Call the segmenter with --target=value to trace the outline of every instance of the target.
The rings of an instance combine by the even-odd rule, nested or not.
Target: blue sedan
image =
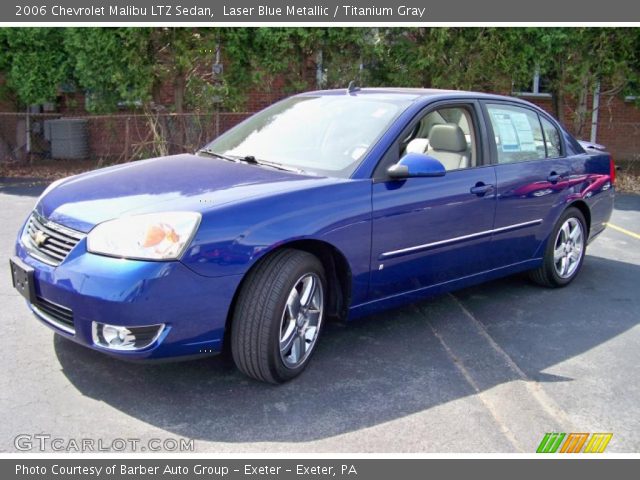
[[[550,288],[568,285],[581,270],[587,244],[603,231],[613,209],[615,171],[613,161],[605,151],[586,149],[544,111],[520,99],[478,93],[419,89],[349,89],[306,93],[288,98],[254,115],[195,153],[128,163],[59,180],[47,188],[20,230],[11,264],[14,286],[22,293],[35,316],[56,333],[95,350],[124,359],[182,358],[217,353],[227,346],[241,372],[272,384],[286,381],[301,373],[311,358],[325,323],[331,318],[350,319],[518,272],[529,271],[533,281]]]

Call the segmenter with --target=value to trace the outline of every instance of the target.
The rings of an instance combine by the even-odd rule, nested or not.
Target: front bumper
[[[200,355],[217,353],[221,350],[227,316],[235,291],[243,276],[207,277],[195,273],[179,261],[161,262],[120,259],[87,253],[86,239],[80,241],[63,262],[55,268],[29,255],[19,239],[16,244],[16,256],[34,270],[34,285],[36,295],[47,302],[71,310],[73,317],[73,329],[63,328],[35,306],[27,303],[37,318],[57,333],[78,343],[119,358],[135,360]],[[149,346],[139,350],[112,350],[94,343],[92,332],[93,322],[129,327],[165,324],[164,330]]]

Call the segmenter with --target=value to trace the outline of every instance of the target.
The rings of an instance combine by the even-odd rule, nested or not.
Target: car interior
[[[470,114],[465,108],[457,107],[450,107],[432,111],[423,117],[417,124],[411,133],[402,143],[401,156],[407,153],[425,153],[437,159],[445,166],[446,170],[454,170],[472,167],[476,167],[476,143]]]

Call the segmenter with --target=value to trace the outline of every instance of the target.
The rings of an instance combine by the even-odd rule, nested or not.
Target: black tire
[[[581,270],[585,255],[588,232],[586,222],[584,216],[580,210],[574,207],[569,207],[561,216],[554,227],[547,241],[542,265],[536,269],[529,272],[530,279],[540,285],[550,288],[556,288],[563,287],[572,282]],[[558,238],[558,234],[564,223],[573,218],[578,221],[582,229],[583,244],[577,266],[573,272],[568,276],[564,277],[557,272],[554,259],[554,252]]]
[[[283,249],[272,254],[263,260],[249,275],[241,288],[232,317],[231,332],[231,350],[234,361],[238,369],[248,376],[261,381],[275,384],[285,382],[299,375],[306,367],[316,346],[323,322],[324,308],[321,309],[319,324],[315,338],[306,357],[299,366],[294,368],[286,365],[280,352],[280,341],[283,313],[290,293],[300,278],[308,274],[314,274],[320,281],[323,292],[327,292],[324,268],[318,258],[307,252],[291,249]],[[322,294],[323,308],[326,303],[326,297]]]

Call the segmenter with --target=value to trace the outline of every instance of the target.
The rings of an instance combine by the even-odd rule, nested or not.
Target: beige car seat
[[[440,161],[444,165],[446,170],[454,170],[469,167],[468,145],[463,130],[455,123],[433,125],[430,132],[428,148],[426,153]]]

